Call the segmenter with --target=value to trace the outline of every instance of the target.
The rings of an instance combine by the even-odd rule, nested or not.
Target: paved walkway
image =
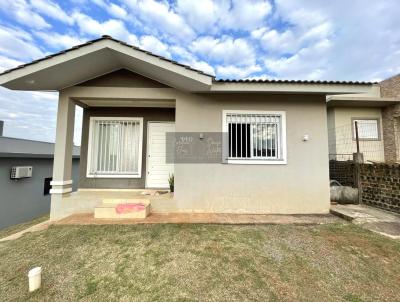
[[[341,221],[338,218],[332,215],[264,215],[242,214],[207,214],[199,213],[193,214],[185,213],[163,214],[153,213],[145,219],[95,219],[93,214],[75,214],[53,223],[60,225],[88,225],[111,224],[146,224],[169,223],[200,223],[223,224],[303,224],[323,224]]]
[[[23,230],[0,239],[0,243],[1,242],[12,240],[15,240],[21,237],[25,234],[31,232],[41,231],[47,229],[51,223],[48,219],[47,221],[42,222],[27,228]]]
[[[396,239],[400,239],[400,215],[398,214],[375,208],[362,205],[331,205],[331,213],[354,223],[374,232],[376,232],[391,238]]]

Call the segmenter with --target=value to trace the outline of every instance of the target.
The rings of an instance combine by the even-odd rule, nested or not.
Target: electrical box
[[[33,170],[32,166],[19,166],[15,167],[12,167],[11,169],[10,178],[13,179],[29,178],[32,177],[32,170]]]

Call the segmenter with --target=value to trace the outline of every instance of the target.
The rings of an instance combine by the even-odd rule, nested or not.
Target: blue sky
[[[400,72],[400,32],[398,28],[400,12],[400,2],[396,0],[378,0],[374,1],[354,0],[338,0],[334,1],[318,0],[177,0],[173,1],[137,0],[77,0],[65,1],[43,0],[1,0],[0,5],[0,70],[5,70],[100,36],[106,34],[153,52],[176,60],[215,75],[219,78],[275,78],[298,79],[361,80],[373,81],[380,80]],[[23,92],[13,92],[0,87],[0,119],[5,121],[5,135],[9,136],[50,141],[54,142],[57,100],[57,93]],[[75,143],[79,144],[82,111],[78,110]]]

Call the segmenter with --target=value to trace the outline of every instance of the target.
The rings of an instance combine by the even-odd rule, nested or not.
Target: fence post
[[[358,122],[356,120],[355,122],[355,136],[356,140],[357,152],[353,154],[353,161],[355,165],[355,181],[357,185],[358,191],[358,203],[361,204],[362,202],[362,195],[361,174],[361,164],[363,164],[364,160],[363,155],[360,151],[359,140],[358,126]]]

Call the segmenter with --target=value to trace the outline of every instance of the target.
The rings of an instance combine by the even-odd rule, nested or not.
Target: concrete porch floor
[[[395,213],[363,205],[353,205],[355,204],[341,205],[337,204],[331,206],[331,213],[358,225],[364,228],[369,230],[383,235],[395,239],[400,239],[400,215]]]
[[[323,224],[340,222],[340,219],[330,214],[324,215],[273,215],[251,214],[229,214],[207,213],[172,213],[168,214],[160,213],[151,213],[147,218],[143,219],[95,219],[93,214],[74,214],[53,223],[55,224],[62,225],[91,225],[114,224],[161,224],[174,223],[183,224],[187,223],[222,224],[298,224],[302,225],[313,224]]]

